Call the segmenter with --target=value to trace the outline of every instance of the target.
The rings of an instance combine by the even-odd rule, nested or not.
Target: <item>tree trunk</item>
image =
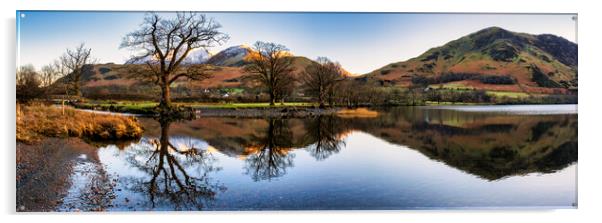
[[[74,86],[75,96],[79,97],[81,96],[80,85],[80,75],[82,74],[75,74],[74,83],[73,82]]]
[[[80,97],[81,97],[81,92],[79,86],[80,85],[76,83],[74,88],[75,94],[75,96]]]
[[[163,84],[161,87],[162,93],[159,107],[162,108],[171,108],[171,104],[170,89],[168,84]]]
[[[325,108],[324,100],[321,91],[318,96],[319,106],[319,108]]]
[[[271,90],[270,93],[270,106],[274,106],[275,104],[275,95],[273,90]]]

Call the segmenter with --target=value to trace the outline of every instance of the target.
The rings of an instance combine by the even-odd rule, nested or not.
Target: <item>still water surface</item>
[[[141,141],[123,144],[98,146],[98,159],[111,187],[105,206],[108,210],[285,210],[350,209],[551,208],[570,208],[576,206],[577,117],[575,104],[548,106],[501,106],[441,107],[415,107],[380,110],[377,117],[350,117],[324,116],[300,119],[206,118],[183,122],[161,123],[152,119],[141,118],[146,130]],[[73,176],[72,188],[81,187],[81,176]]]

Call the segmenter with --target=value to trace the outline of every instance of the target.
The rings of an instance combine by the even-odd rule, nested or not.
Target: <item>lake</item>
[[[267,210],[444,209],[527,209],[575,208],[577,204],[576,176],[577,172],[577,105],[530,105],[526,106],[461,106],[404,107],[379,109],[376,117],[323,116],[307,118],[241,118],[207,117],[189,121],[161,122],[148,118],[139,118],[145,128],[145,136],[137,142],[94,145],[99,148],[91,155],[82,154],[78,157],[69,179],[71,185],[58,210],[85,210],[99,206],[108,211],[154,210]]]

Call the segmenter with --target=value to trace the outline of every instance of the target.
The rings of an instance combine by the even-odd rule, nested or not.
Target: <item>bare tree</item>
[[[37,79],[37,74],[33,65],[29,64],[28,65],[24,65],[19,67],[16,74],[16,85],[25,85],[25,84],[28,80],[29,79]]]
[[[54,83],[58,83],[53,87],[58,88],[63,88],[59,90],[57,89],[48,89],[46,90],[51,90],[51,92],[56,92],[54,91],[63,92],[63,94],[67,94],[69,90],[69,84],[70,80],[68,76],[70,71],[69,70],[69,69],[64,66],[60,58],[55,60],[54,59],[53,63],[49,64],[55,72]]]
[[[337,83],[344,79],[343,71],[340,64],[332,61],[325,57],[319,57],[316,63],[309,65],[302,74],[302,82],[305,88],[307,93],[316,97],[318,101],[321,108],[325,108],[325,101],[327,97],[332,94]]]
[[[294,80],[292,73],[294,69],[293,64],[293,59],[287,49],[284,45],[268,42],[257,41],[254,45],[254,52],[251,52],[246,59],[251,63],[245,67],[245,71],[250,75],[247,77],[258,82],[267,88],[268,93],[270,97],[270,106],[273,106],[278,96],[283,96],[285,92],[291,88],[291,84]]]
[[[128,62],[130,64],[144,64],[144,66],[132,66],[138,71],[132,72],[139,78],[150,81],[161,88],[161,92],[160,109],[171,109],[170,85],[175,81],[182,77],[194,80],[200,80],[209,77],[205,66],[188,65],[183,63],[185,59],[192,50],[199,48],[207,48],[225,42],[229,37],[225,34],[219,31],[221,25],[205,15],[192,12],[177,12],[175,17],[168,18],[164,18],[156,13],[148,13],[145,18],[139,29],[126,35],[121,44],[121,48],[126,48],[140,53],[140,54],[132,56]]]
[[[51,66],[53,66],[53,69],[56,71],[57,75],[57,79],[63,77],[67,76],[69,74],[69,70],[64,66],[59,57],[59,59],[54,60]]]
[[[346,104],[347,107],[353,107],[358,105],[359,103],[359,98],[362,93],[360,92],[359,88],[361,88],[361,85],[355,80],[351,78],[345,78],[339,85],[336,92],[339,98],[339,102]]]
[[[40,81],[39,74],[37,73],[32,65],[26,65],[20,67],[16,74],[16,99],[21,102],[26,102],[39,97],[44,93],[40,87],[41,82]]]
[[[48,88],[56,79],[59,75],[59,73],[54,64],[50,64],[43,66],[41,70],[40,77],[42,86]]]
[[[91,64],[95,63],[97,61],[91,57],[91,48],[86,48],[84,42],[72,49],[67,49],[65,53],[60,57],[61,66],[65,69],[68,74],[68,80],[72,85],[76,96],[81,96],[80,83],[84,65]]]

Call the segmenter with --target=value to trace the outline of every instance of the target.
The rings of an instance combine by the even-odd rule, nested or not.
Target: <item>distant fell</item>
[[[435,85],[452,85],[459,88],[512,91],[534,93],[551,93],[555,91],[564,91],[577,88],[577,44],[560,37],[548,34],[535,35],[510,31],[497,27],[490,27],[449,42],[442,46],[433,48],[414,58],[401,62],[392,63],[360,77],[366,80],[373,80],[384,86],[403,86],[407,87],[413,84]]]

